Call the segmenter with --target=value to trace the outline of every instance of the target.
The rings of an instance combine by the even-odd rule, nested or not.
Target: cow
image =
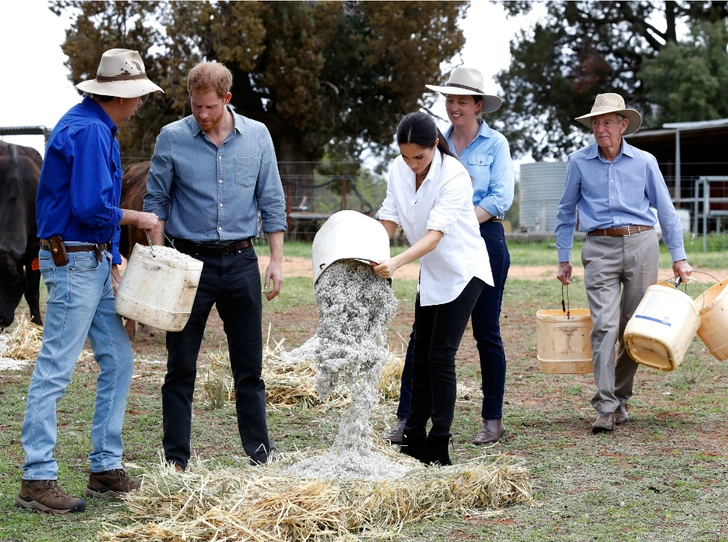
[[[39,289],[41,276],[38,262],[39,242],[37,235],[36,212],[36,194],[43,161],[39,152],[32,148],[0,141],[0,330],[11,325],[14,321],[15,311],[24,295],[30,311],[31,322],[42,326]]]
[[[125,170],[123,176],[120,208],[143,211],[143,198],[146,193],[146,182],[151,165],[151,161],[143,161],[132,164]],[[128,260],[131,255],[133,248],[137,243],[148,245],[145,231],[140,229],[133,225],[123,225],[121,229],[121,234],[119,244],[119,253]],[[134,341],[136,332],[136,322],[127,319],[125,326],[129,339]]]

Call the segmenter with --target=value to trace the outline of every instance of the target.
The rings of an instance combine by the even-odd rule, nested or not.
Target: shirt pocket
[[[260,169],[260,157],[240,157],[234,159],[234,180],[235,184],[248,188],[253,187],[256,183]]]
[[[488,183],[490,180],[490,175],[491,167],[495,156],[482,153],[477,154],[473,154],[467,157],[465,165],[474,181],[484,182]]]

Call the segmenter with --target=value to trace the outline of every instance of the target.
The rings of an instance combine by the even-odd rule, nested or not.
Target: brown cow
[[[146,193],[146,181],[152,162],[147,160],[130,165],[123,173],[120,208],[143,211],[143,198]],[[128,260],[134,247],[138,243],[148,245],[145,231],[133,225],[123,225],[121,231],[119,246],[119,253]],[[136,322],[127,319],[125,326],[129,339],[134,341],[136,332]]]
[[[0,142],[0,330],[12,324],[14,320],[14,313],[24,294],[29,307],[32,322],[42,326],[42,321],[39,305],[40,300],[39,289],[41,275],[38,264],[39,241],[37,237],[36,211],[35,206],[38,183],[43,160],[41,156],[34,148]]]

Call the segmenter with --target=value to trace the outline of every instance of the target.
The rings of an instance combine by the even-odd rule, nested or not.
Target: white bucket
[[[568,314],[562,310],[541,310],[536,312],[537,326],[537,357],[541,371],[550,374],[585,374],[593,371],[590,335],[593,326],[589,309],[571,309]]]
[[[122,278],[122,282],[116,295],[115,306],[116,312],[121,316],[152,327],[168,331],[181,331],[188,321],[201,275],[203,263],[170,247],[157,246],[151,247],[135,244]]]
[[[725,279],[707,290],[696,299],[696,305],[701,308],[699,312],[700,318],[700,326],[697,333],[714,357],[721,361],[728,359],[728,279]]]
[[[648,287],[634,314],[627,324],[623,335],[628,353],[638,363],[657,369],[668,371],[674,370],[681,363],[688,348],[700,325],[700,318],[695,302],[686,294],[669,285],[657,285]]]
[[[389,237],[386,230],[379,221],[356,211],[348,210],[343,210],[332,215],[322,226],[316,234],[313,241],[312,249],[313,280],[315,284],[319,277],[329,266],[338,261],[348,259],[354,259],[359,261],[380,263],[390,257]]]

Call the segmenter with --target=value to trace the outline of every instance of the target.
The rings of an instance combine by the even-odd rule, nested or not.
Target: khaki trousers
[[[625,326],[635,311],[647,288],[657,282],[658,272],[659,246],[656,231],[652,229],[641,233],[619,237],[587,236],[582,253],[586,291],[593,324],[591,339],[595,383],[598,390],[591,400],[592,406],[601,414],[613,412],[621,405],[625,405],[632,396],[634,376],[638,365],[627,353],[623,337]]]

